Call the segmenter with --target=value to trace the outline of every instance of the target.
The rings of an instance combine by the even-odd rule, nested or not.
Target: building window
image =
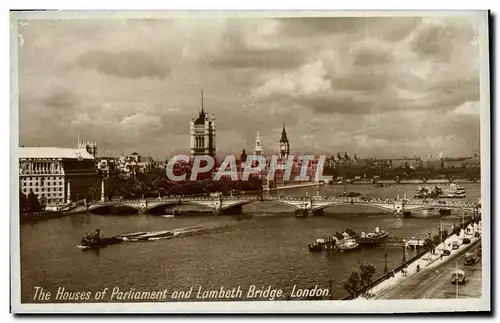
[[[38,188],[35,188],[35,192],[38,192]]]
[[[59,191],[62,191],[64,189],[61,187],[60,186]]]

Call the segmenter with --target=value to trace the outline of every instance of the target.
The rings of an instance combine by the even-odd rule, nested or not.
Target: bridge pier
[[[237,205],[223,210],[222,213],[223,214],[242,214],[243,212],[243,206],[241,205]]]
[[[307,217],[309,214],[308,210],[299,208],[294,211],[295,216],[300,217]]]
[[[148,201],[144,199],[140,201],[138,212],[140,214],[147,214],[148,212]]]
[[[312,215],[315,216],[320,216],[324,215],[324,209],[319,209],[317,210],[311,211]]]

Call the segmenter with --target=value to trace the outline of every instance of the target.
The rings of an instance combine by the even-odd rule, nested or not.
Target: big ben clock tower
[[[287,135],[284,123],[283,126],[283,128],[280,141],[279,140],[280,158],[286,158],[289,156],[290,152],[290,145],[287,136]]]

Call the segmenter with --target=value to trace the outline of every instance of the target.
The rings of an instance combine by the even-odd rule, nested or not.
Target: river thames
[[[21,224],[21,293],[23,303],[34,302],[35,287],[40,286],[54,293],[61,287],[73,292],[98,291],[106,287],[120,289],[185,291],[190,289],[217,290],[223,287],[228,289],[240,287],[247,291],[253,284],[257,288],[278,288],[283,290],[284,296],[290,295],[294,286],[305,289],[316,285],[321,288],[328,288],[331,279],[333,299],[340,299],[347,295],[341,284],[353,270],[359,270],[360,264],[374,264],[377,270],[375,277],[382,275],[384,268],[384,247],[352,250],[348,252],[310,254],[307,246],[319,237],[332,235],[350,228],[357,232],[369,232],[378,227],[389,232],[392,237],[410,238],[414,237],[427,238],[429,229],[434,237],[438,232],[438,228],[442,219],[443,228],[449,231],[454,220],[453,215],[461,218],[462,212],[453,212],[452,216],[438,217],[435,212],[419,213],[416,217],[400,218],[374,208],[346,205],[327,208],[323,216],[300,218],[294,217],[292,208],[270,202],[257,202],[244,206],[243,214],[218,216],[204,213],[198,215],[170,218],[143,214],[109,215],[81,214]],[[82,236],[98,228],[107,236],[140,231],[156,231],[182,228],[192,226],[200,226],[211,230],[166,240],[119,244],[96,250],[83,251],[77,247]],[[397,185],[393,187],[374,188],[370,185],[348,185],[346,190],[358,192],[368,196],[391,198],[406,193],[412,197],[418,185]],[[315,187],[280,191],[279,195],[336,195],[340,194],[345,188],[340,186]],[[387,265],[390,270],[401,264],[404,249],[400,247],[387,247]],[[467,192],[467,200],[477,200],[480,195],[480,184],[463,184]],[[413,250],[405,250],[407,259],[415,255]]]

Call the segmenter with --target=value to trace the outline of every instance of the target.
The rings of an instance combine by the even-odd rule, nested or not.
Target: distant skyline
[[[478,21],[472,15],[410,17],[250,18],[227,19],[206,17],[180,19],[99,19],[29,20],[19,22],[19,80],[20,146],[77,147],[77,138],[97,142],[99,155],[115,156],[135,152],[161,160],[174,154],[189,152],[189,120],[200,111],[200,89],[204,90],[204,111],[216,114],[217,155],[238,154],[244,149],[252,154],[258,130],[265,154],[277,153],[282,126],[285,122],[292,153],[336,154],[346,152],[361,158],[372,157],[391,158],[416,155],[425,158],[429,153],[436,157],[442,152],[447,156],[471,156],[480,151],[479,46]]]

